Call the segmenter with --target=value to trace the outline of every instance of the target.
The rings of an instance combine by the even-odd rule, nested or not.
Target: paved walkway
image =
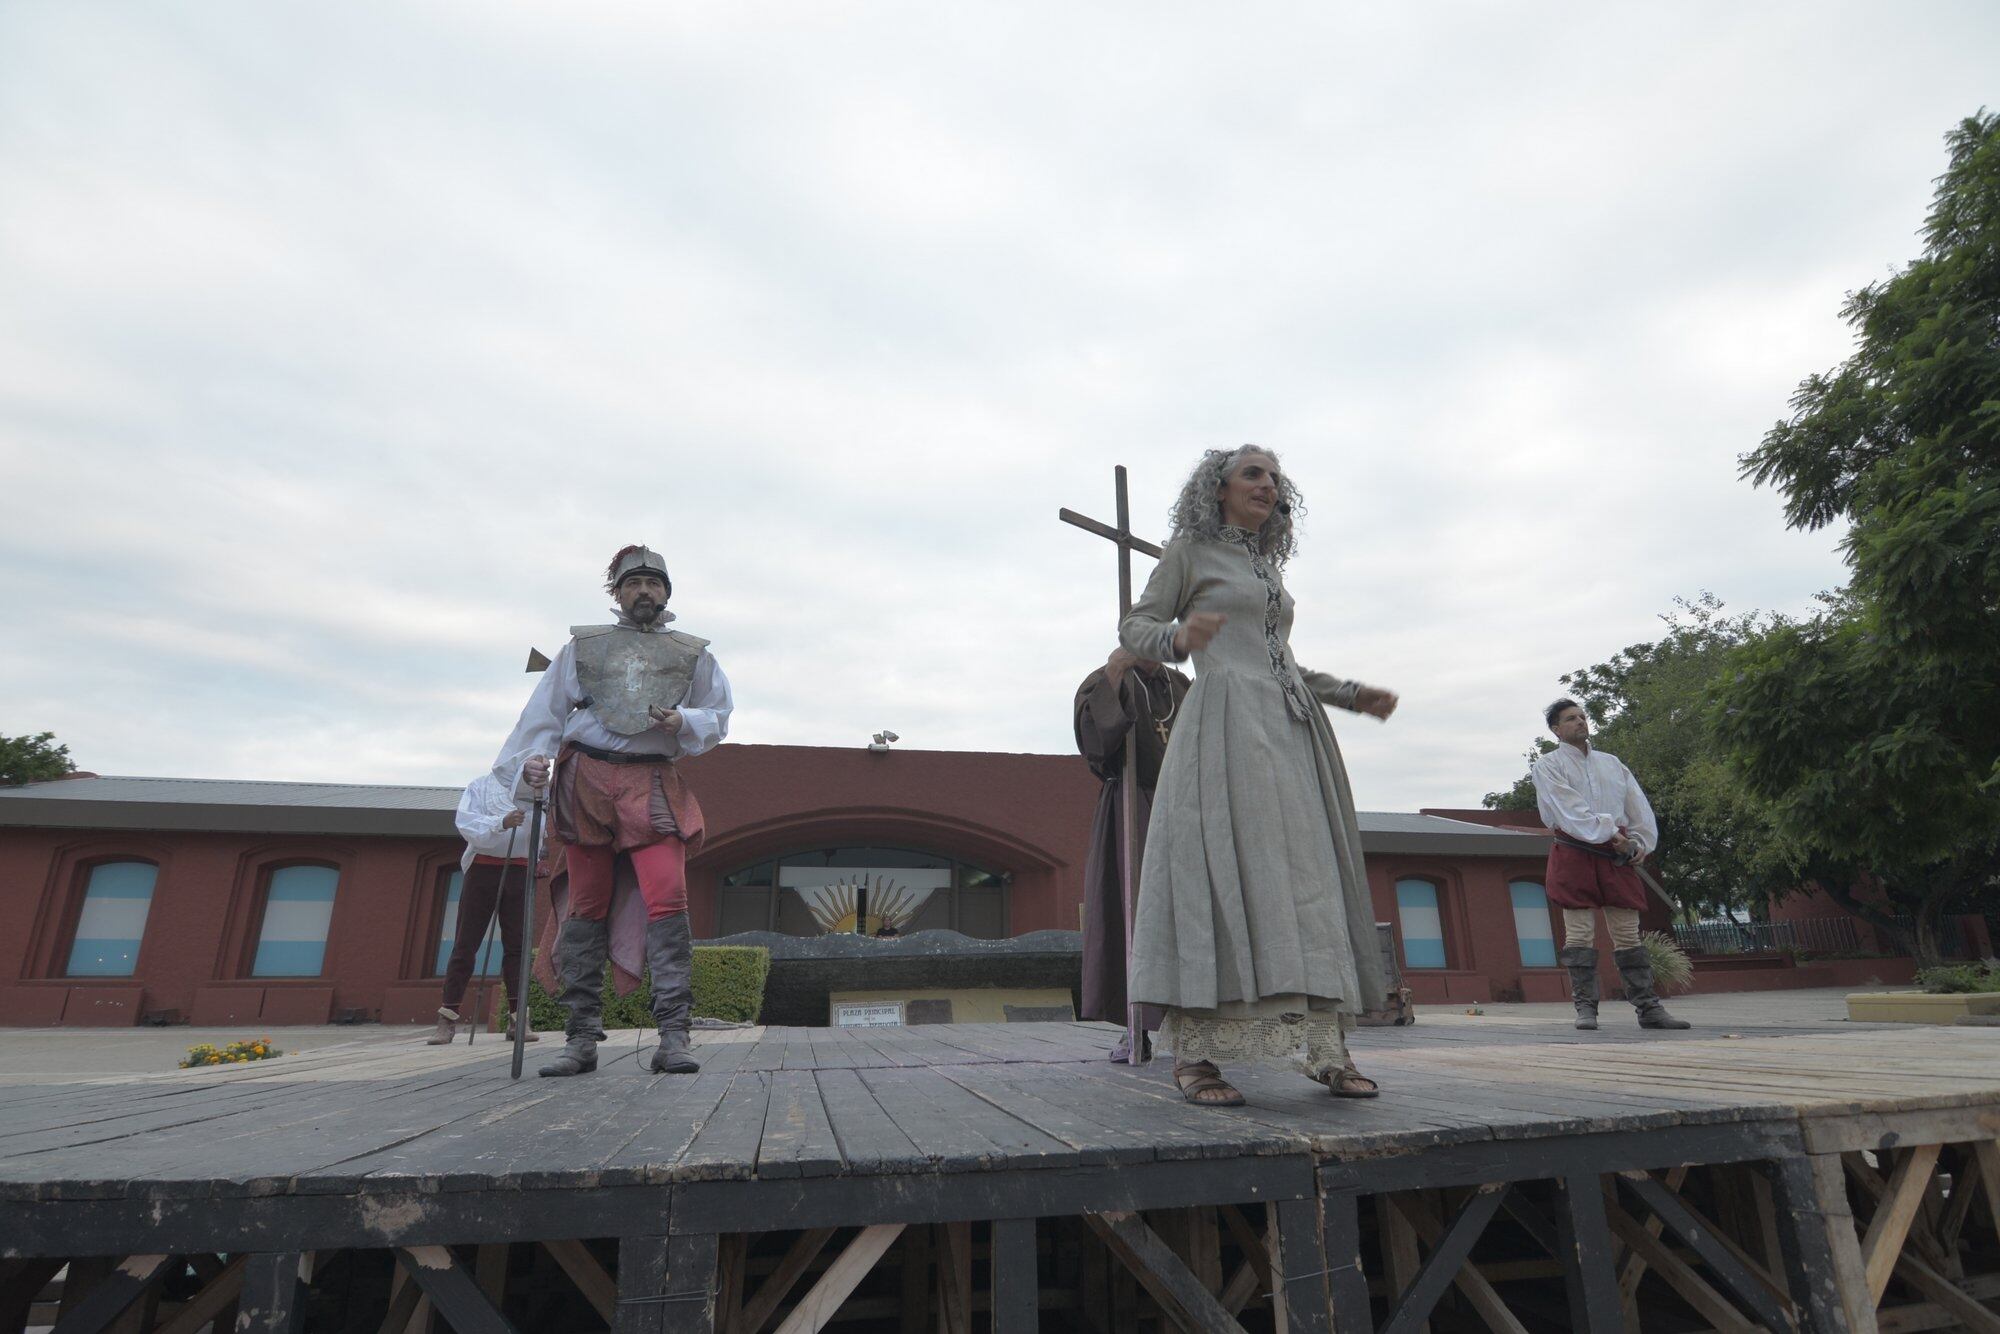
[[[391,1046],[418,1044],[430,1031],[429,1026],[362,1025],[232,1029],[162,1028],[91,1029],[0,1028],[0,1086],[38,1082],[52,1075],[95,1075],[173,1070],[190,1046],[205,1042],[219,1046],[241,1038],[267,1036],[288,1054],[348,1043]],[[1671,1009],[1704,1030],[1849,1029],[1844,1001],[1848,988],[1716,994],[1670,998]],[[1367,1030],[1361,1045],[1372,1047],[1421,1043],[1429,1035],[1463,1037],[1467,1030],[1568,1030],[1572,1011],[1567,1004],[1540,1003],[1514,1004],[1488,1003],[1476,1017],[1462,1007],[1420,1006],[1418,1024],[1402,1030]],[[1604,1003],[1602,1033],[1614,1038],[1633,1026],[1630,1009],[1621,1002]],[[501,1044],[500,1036],[481,1033],[476,1045]],[[1886,987],[1856,990],[1897,990]]]

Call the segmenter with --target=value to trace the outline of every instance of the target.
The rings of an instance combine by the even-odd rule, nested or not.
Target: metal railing
[[[1690,954],[1717,955],[1790,951],[1808,954],[1851,953],[1874,949],[1878,932],[1862,933],[1863,922],[1850,916],[1799,919],[1775,922],[1676,924],[1672,930],[1677,943]],[[1958,918],[1948,916],[1939,921],[1939,950],[1945,958],[1962,957],[1966,948]],[[1895,951],[1894,940],[1881,933],[1882,947]],[[1911,924],[1907,918],[1898,920],[1907,930]]]
[[[1690,954],[1717,955],[1790,951],[1819,954],[1861,951],[1863,946],[1858,919],[1845,916],[1800,919],[1774,922],[1677,924],[1672,928],[1677,943]]]

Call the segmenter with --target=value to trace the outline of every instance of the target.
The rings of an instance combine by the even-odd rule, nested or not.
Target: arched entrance
[[[1009,935],[1009,875],[978,863],[919,848],[872,845],[848,845],[794,850],[736,867],[718,879],[717,936],[764,929],[803,937],[836,932],[871,935],[949,928],[977,938],[999,939]]]

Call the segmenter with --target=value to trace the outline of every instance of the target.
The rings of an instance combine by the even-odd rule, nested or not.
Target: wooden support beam
[[[661,1312],[661,1334],[714,1334],[716,1313],[716,1286],[718,1270],[719,1236],[714,1233],[674,1233],[668,1241],[668,1281],[671,1290]]]
[[[1711,1236],[1738,1261],[1757,1283],[1785,1310],[1788,1320],[1795,1319],[1792,1300],[1782,1280],[1775,1275],[1726,1233],[1712,1230]],[[1779,1257],[1777,1263],[1782,1269],[1782,1251],[1775,1238],[1769,1242],[1771,1252]],[[1698,1218],[1702,1216],[1690,1205],[1688,1210]]]
[[[936,1233],[937,1304],[942,1334],[971,1334],[971,1276],[970,1225],[967,1221],[939,1224]]]
[[[1273,1290],[1278,1334],[1331,1334],[1332,1324],[1328,1295],[1326,1255],[1320,1234],[1320,1211],[1317,1199],[1278,1201],[1274,1207],[1277,1245],[1271,1256],[1272,1268],[1279,1281]]]
[[[808,1271],[837,1229],[831,1228],[805,1230],[792,1243],[773,1272],[744,1305],[740,1323],[741,1334],[757,1334],[789,1295],[800,1278]]]
[[[1378,1236],[1382,1252],[1383,1268],[1391,1293],[1401,1293],[1410,1287],[1422,1265],[1417,1230],[1398,1202],[1402,1197],[1385,1191],[1374,1198]],[[1427,1319],[1414,1326],[1414,1334],[1431,1334]],[[1510,1203],[1517,1192],[1509,1192]]]
[[[132,1255],[121,1260],[59,1318],[54,1328],[55,1334],[98,1334],[107,1329],[138,1301],[159,1277],[172,1257],[165,1254]]]
[[[931,1275],[931,1228],[918,1226],[906,1229],[900,1248],[901,1273],[900,1334],[929,1334],[933,1287]],[[1084,1256],[1086,1276],[1090,1273],[1091,1255]],[[755,1330],[746,1327],[743,1334],[756,1334]],[[1086,1317],[1092,1314],[1086,1306]],[[1101,1328],[1095,1334],[1106,1334]]]
[[[1938,1303],[1921,1301],[1881,1309],[1878,1315],[1880,1334],[1916,1334],[1920,1331],[1957,1327],[1961,1322],[1958,1317]],[[1989,1302],[2000,1297],[2000,1273],[1968,1278],[1961,1284],[1954,1284],[1976,1302]]]
[[[56,1300],[58,1323],[78,1306],[112,1270],[115,1261],[110,1256],[72,1256],[63,1272],[59,1293]]]
[[[620,1238],[619,1244],[615,1315],[610,1324],[613,1334],[660,1334],[663,1328],[663,1298],[669,1294],[669,1242],[666,1236],[645,1235]]]
[[[1942,1145],[1932,1144],[1914,1147],[1899,1161],[1887,1184],[1887,1196],[1871,1222],[1861,1244],[1862,1257],[1868,1291],[1872,1302],[1878,1306],[1922,1201]]]
[[[1787,1285],[1792,1295],[1800,1334],[1878,1334],[1874,1301],[1868,1296],[1855,1222],[1847,1195],[1845,1173],[1837,1152],[1771,1159],[1767,1167],[1775,1192]]]
[[[689,1233],[666,1236],[634,1236],[620,1239],[613,1334],[680,1334],[683,1330],[712,1334],[715,1328],[715,1285],[717,1273],[718,1237],[711,1233]]]
[[[1268,1291],[1268,1286],[1260,1287],[1259,1272],[1254,1263],[1246,1258],[1226,1283],[1218,1299],[1224,1310],[1234,1317],[1240,1316],[1252,1297],[1261,1290]]]
[[[995,1220],[991,1226],[991,1327],[993,1334],[1036,1334],[1039,1320],[1039,1287],[1036,1258],[1035,1219]]]
[[[1770,1329],[1783,1329],[1790,1323],[1791,1314],[1729,1249],[1721,1244],[1712,1228],[1679,1197],[1646,1173],[1617,1176],[1618,1183],[1644,1203],[1682,1242],[1695,1252],[1734,1302]]]
[[[1954,1317],[1956,1321],[1972,1334],[2000,1334],[2000,1317],[1950,1280],[1913,1255],[1903,1255],[1897,1259],[1896,1273],[1930,1300],[1940,1305]]]
[[[1527,1334],[1526,1328],[1501,1298],[1488,1275],[1468,1259],[1453,1278],[1453,1282],[1489,1328],[1499,1334]],[[1397,1194],[1395,1207],[1405,1221],[1426,1244],[1436,1247],[1444,1238],[1444,1228],[1430,1210],[1428,1202],[1417,1191]],[[1514,1197],[1519,1193],[1517,1189],[1509,1189],[1503,1198],[1502,1207],[1511,1211]],[[1561,1274],[1558,1267],[1552,1273]]]
[[[1870,1202],[1870,1221],[1884,1206],[1889,1196],[1888,1180],[1857,1152],[1843,1154],[1843,1162],[1852,1181],[1861,1187]],[[1909,1228],[1904,1243],[1905,1248],[1915,1246],[1925,1261],[1942,1272],[1950,1273],[1955,1263],[1938,1240],[1933,1237],[1924,1222],[1924,1212],[1920,1207]],[[1935,1182],[1935,1169],[1931,1179]]]
[[[1559,1231],[1553,1222],[1520,1188],[1508,1192],[1502,1208],[1529,1236],[1534,1242],[1553,1258],[1561,1259],[1562,1247]]]
[[[1633,1305],[1648,1264],[1647,1258],[1636,1252],[1626,1257],[1619,1276],[1621,1298],[1625,1304],[1629,1325],[1635,1325]],[[1678,1165],[1669,1172],[1666,1179],[1666,1188],[1678,1195],[1690,1170],[1686,1165]],[[1659,1238],[1665,1222],[1656,1214],[1642,1224],[1650,1237]]]
[[[1198,1281],[1211,1292],[1219,1292],[1223,1281],[1219,1223],[1215,1206],[1201,1206],[1189,1210],[1185,1222],[1189,1266]]]
[[[1086,1221],[1177,1326],[1194,1334],[1241,1334],[1241,1325],[1221,1305],[1216,1298],[1197,1282],[1190,1270],[1136,1214],[1124,1212],[1086,1213]]]
[[[830,1323],[835,1313],[904,1229],[904,1224],[878,1224],[863,1228],[780,1325],[777,1334],[817,1334]]]
[[[604,1322],[615,1327],[618,1308],[619,1286],[590,1252],[582,1241],[573,1239],[543,1240],[541,1245],[557,1263]]]
[[[1558,1185],[1561,1206],[1557,1217],[1557,1233],[1572,1327],[1581,1330],[1617,1329],[1622,1325],[1622,1305],[1612,1258],[1611,1241],[1600,1180],[1593,1174],[1560,1177]]]
[[[399,1263],[458,1334],[515,1334],[514,1328],[486,1298],[470,1275],[459,1266],[449,1250],[441,1246],[398,1247],[395,1253]]]
[[[1754,1334],[1758,1327],[1742,1316],[1734,1305],[1673,1251],[1653,1232],[1608,1198],[1606,1202],[1607,1217],[1614,1231],[1628,1247],[1631,1258],[1644,1260],[1652,1271],[1674,1288],[1690,1306],[1720,1334]]]
[[[1345,1190],[1323,1193],[1321,1200],[1325,1260],[1334,1328],[1342,1334],[1371,1331],[1373,1322],[1367,1282],[1361,1254],[1358,1195]]]
[[[154,1334],[194,1334],[217,1319],[225,1308],[238,1299],[242,1291],[248,1256],[238,1255],[213,1275],[194,1296],[180,1306],[171,1318],[158,1327]]]
[[[1775,1291],[1782,1291],[1781,1285],[1767,1277],[1782,1271],[1782,1244],[1780,1240],[1773,1192],[1769,1178],[1756,1163],[1744,1165],[1750,1177],[1757,1222],[1756,1239],[1760,1269]]]
[[[295,1334],[303,1328],[305,1295],[300,1273],[306,1257],[298,1252],[266,1252],[247,1255],[235,1334]]]
[[[505,1292],[510,1248],[504,1244],[484,1244],[477,1247],[475,1257],[475,1279],[481,1291],[496,1309],[504,1309]]]
[[[1936,1237],[1947,1256],[1955,1260],[1964,1226],[1981,1193],[1976,1154],[1971,1144],[1962,1147],[1952,1175],[1952,1186],[1950,1198],[1937,1223]]]
[[[0,1331],[12,1334],[26,1325],[36,1300],[65,1264],[59,1257],[10,1261],[0,1279]]]
[[[404,1334],[418,1314],[420,1305],[428,1309],[422,1290],[398,1264],[394,1269],[389,1304],[382,1322],[378,1329],[378,1334]]]
[[[1257,1284],[1262,1284],[1258,1290],[1267,1295],[1275,1290],[1271,1264],[1272,1245],[1268,1227],[1261,1231],[1254,1227],[1238,1206],[1229,1203],[1219,1209],[1221,1219],[1245,1257],[1245,1263],[1254,1270]]]
[[[1984,1140],[1973,1144],[1974,1162],[1988,1210],[1987,1217],[1996,1236],[2000,1236],[2000,1141]]]
[[[1412,1334],[1419,1324],[1426,1320],[1469,1257],[1471,1250],[1504,1201],[1510,1186],[1503,1183],[1481,1186],[1441,1236],[1411,1286],[1400,1295],[1381,1334]]]
[[[743,1314],[744,1290],[747,1265],[749,1236],[743,1232],[724,1235],[720,1242],[718,1265],[716,1327],[718,1334],[738,1334]]]

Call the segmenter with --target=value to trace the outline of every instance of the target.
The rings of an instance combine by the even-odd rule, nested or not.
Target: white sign
[[[903,1006],[901,1002],[881,1003],[836,1003],[834,1007],[834,1027],[903,1026]]]

